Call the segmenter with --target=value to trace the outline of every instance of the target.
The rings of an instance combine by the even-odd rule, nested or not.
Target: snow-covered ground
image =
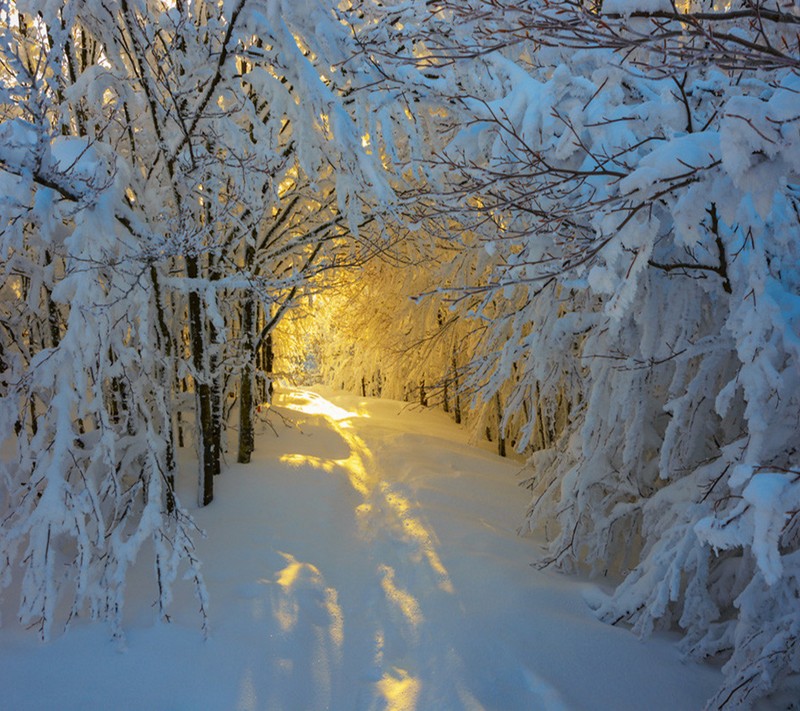
[[[209,536],[198,545],[210,594],[211,637],[204,642],[189,585],[177,590],[172,624],[156,623],[148,561],[141,560],[128,590],[125,649],[120,649],[102,625],[74,623],[67,634],[46,645],[14,625],[13,608],[6,604],[0,638],[0,709],[265,709],[271,711],[341,710],[445,711],[449,709],[663,711],[699,710],[721,680],[715,669],[683,663],[670,638],[640,641],[628,632],[596,622],[582,597],[593,585],[530,566],[538,552],[534,541],[516,536],[528,500],[517,484],[518,465],[467,444],[465,434],[440,413],[403,410],[401,403],[372,400],[326,391],[286,390],[278,397],[279,411],[298,426],[288,428],[273,414],[278,437],[265,427],[252,465],[232,465],[217,481],[216,501],[193,515]],[[189,488],[182,500],[193,501]]]

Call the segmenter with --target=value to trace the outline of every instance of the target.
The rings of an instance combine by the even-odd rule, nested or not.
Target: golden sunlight
[[[369,417],[365,414],[346,410],[335,405],[324,398],[311,391],[298,389],[290,392],[282,393],[280,397],[280,404],[293,410],[307,414],[323,416],[340,424],[348,424],[341,421],[358,417]]]
[[[423,555],[431,569],[435,572],[439,580],[438,587],[445,592],[453,594],[454,589],[448,573],[437,553],[431,533],[422,523],[419,519],[411,515],[409,511],[411,505],[409,501],[397,493],[390,490],[386,484],[382,482],[381,487],[384,493],[386,501],[398,517],[402,520],[407,537],[412,539],[417,545],[419,551]]]
[[[386,711],[413,711],[416,707],[421,684],[419,680],[411,676],[403,669],[395,668],[393,674],[385,673],[382,679],[378,682],[377,686],[386,701]]]
[[[366,498],[374,487],[375,482],[370,480],[370,475],[365,464],[365,460],[371,460],[371,452],[361,439],[349,431],[350,427],[348,420],[362,416],[339,407],[311,391],[297,390],[282,395],[278,403],[296,411],[325,418],[331,426],[344,440],[349,447],[350,453],[347,458],[323,460],[318,458],[300,454],[284,455],[280,460],[287,463],[297,465],[307,464],[318,467],[330,474],[337,465],[345,471],[353,488]]]
[[[278,186],[278,194],[279,198],[285,196],[297,183],[298,172],[296,167],[292,165],[285,173]],[[278,213],[278,209],[277,206],[274,210],[274,214]]]
[[[288,564],[278,574],[275,581],[280,587],[283,594],[273,607],[273,614],[283,632],[290,632],[298,622],[300,610],[295,591],[299,585],[310,584],[324,592],[324,607],[330,622],[327,633],[338,655],[342,648],[344,640],[344,624],[343,613],[338,600],[338,593],[335,588],[325,586],[323,577],[319,569],[312,565],[298,560],[293,555],[278,551]]]
[[[414,596],[397,586],[395,582],[395,573],[394,569],[387,565],[380,565],[379,570],[382,576],[381,583],[386,598],[400,611],[408,625],[415,630],[423,620],[421,609],[418,602]]]
[[[345,410],[312,391],[296,389],[280,393],[276,403],[298,412],[325,418],[333,430],[340,435],[349,448],[349,454],[346,458],[328,459],[297,453],[282,455],[281,461],[294,466],[309,465],[331,474],[338,466],[345,472],[351,485],[364,499],[355,509],[356,516],[361,522],[364,535],[374,526],[374,517],[381,516],[380,527],[391,529],[397,537],[413,545],[415,562],[425,562],[436,576],[438,589],[449,594],[454,594],[454,588],[448,572],[438,554],[435,534],[412,512],[413,504],[386,482],[379,480],[372,453],[364,441],[353,432],[351,421],[357,418],[366,418],[368,414]],[[411,622],[413,605],[393,585],[393,578],[382,571],[384,589],[388,597],[398,604],[406,618]]]

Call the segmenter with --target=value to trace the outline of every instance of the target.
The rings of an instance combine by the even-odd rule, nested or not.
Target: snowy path
[[[179,590],[173,625],[154,624],[150,603],[154,596],[145,569],[133,584],[129,599],[127,651],[118,653],[103,627],[77,625],[64,637],[44,646],[12,626],[0,632],[0,709],[207,709],[447,711],[453,709],[663,711],[698,710],[719,680],[714,670],[683,664],[669,640],[638,641],[630,633],[595,622],[581,597],[584,583],[531,568],[535,545],[515,534],[527,500],[516,484],[517,466],[466,444],[463,433],[439,413],[400,412],[399,404],[297,390],[281,394],[280,407],[300,428],[277,427],[280,437],[264,433],[253,465],[233,467],[220,478],[215,504],[195,514],[210,536],[199,546],[212,599],[210,640],[202,642],[189,590]]]

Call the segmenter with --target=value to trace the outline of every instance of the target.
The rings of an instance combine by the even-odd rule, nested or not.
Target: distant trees
[[[109,619],[119,635],[126,572],[143,546],[154,546],[161,615],[166,615],[172,581],[187,564],[204,614],[206,597],[192,543],[193,523],[175,496],[176,451],[190,425],[199,459],[198,499],[202,506],[212,501],[214,476],[220,473],[233,402],[240,403],[239,461],[248,461],[253,447],[253,409],[267,395],[271,331],[320,270],[359,261],[371,249],[357,241],[365,204],[392,202],[381,164],[364,149],[358,102],[348,98],[358,66],[339,67],[348,56],[348,31],[323,5],[284,3],[126,0],[120,3],[3,2],[0,6],[0,269],[0,428],[4,434],[0,496],[2,588],[23,568],[21,619],[48,636],[56,623],[58,605],[67,600],[69,614]]]

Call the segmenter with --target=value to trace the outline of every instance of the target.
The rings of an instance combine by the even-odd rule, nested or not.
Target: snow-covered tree
[[[199,461],[199,502],[210,503],[235,402],[239,402],[239,460],[251,457],[253,407],[268,390],[277,327],[298,306],[328,319],[318,331],[288,320],[281,337],[319,352],[318,367],[335,383],[444,406],[530,456],[530,525],[549,536],[548,563],[608,576],[617,590],[596,604],[599,616],[645,634],[658,627],[681,627],[691,656],[725,658],[726,681],[710,707],[745,705],[788,684],[799,672],[800,539],[798,255],[800,122],[796,8],[747,1],[739,7],[615,0],[602,3],[490,0],[325,4],[309,0],[58,2],[23,0],[0,3],[0,254],[0,426],[5,436],[0,497],[2,587],[22,568],[21,618],[49,635],[65,599],[68,617],[86,613],[120,622],[126,571],[144,545],[154,547],[161,614],[182,565],[194,579],[201,609],[207,603],[192,546],[192,522],[174,495],[175,450],[191,422]],[[360,270],[327,293],[328,276],[351,266]]]
[[[206,597],[192,543],[193,523],[175,496],[175,413],[191,412],[199,463],[198,502],[211,503],[214,476],[220,471],[227,395],[239,396],[252,377],[254,354],[316,270],[364,249],[355,242],[366,204],[392,202],[381,163],[363,147],[365,109],[348,95],[362,78],[357,62],[341,68],[350,55],[350,31],[325,4],[242,0],[233,3],[127,0],[118,4],[28,1],[0,5],[0,149],[2,282],[0,286],[0,421],[4,435],[0,499],[2,588],[22,574],[21,620],[49,636],[55,624],[83,614],[110,620],[119,635],[126,573],[144,545],[154,548],[161,615],[166,615],[172,583],[184,568],[195,583],[201,610],[205,614]],[[195,404],[187,409],[185,389]]]
[[[787,684],[800,670],[797,635],[800,623],[798,422],[798,259],[800,112],[795,9],[752,2],[721,10],[711,4],[472,1],[426,3],[426,11],[399,2],[385,10],[384,23],[361,37],[363,48],[380,64],[390,88],[403,81],[417,108],[440,104],[438,112],[417,112],[438,121],[445,144],[424,163],[426,181],[416,198],[421,225],[454,233],[449,243],[474,255],[458,258],[489,267],[465,272],[473,280],[458,290],[438,272],[434,278],[460,318],[487,326],[479,341],[465,344],[470,376],[465,383],[488,404],[500,394],[503,422],[519,445],[542,447],[531,459],[529,526],[548,532],[551,562],[567,570],[585,568],[619,582],[615,594],[598,603],[598,615],[646,634],[656,627],[681,627],[691,656],[726,659],[724,685],[709,707],[743,706]]]

